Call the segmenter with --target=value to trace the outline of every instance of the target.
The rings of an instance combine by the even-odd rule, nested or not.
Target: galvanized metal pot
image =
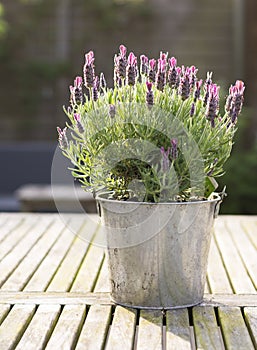
[[[177,203],[159,203],[131,202],[110,200],[103,194],[96,197],[102,223],[106,235],[107,253],[111,284],[111,297],[115,303],[132,307],[149,308],[174,308],[190,306],[200,303],[203,299],[209,249],[214,218],[217,214],[220,200],[218,196],[212,200]]]

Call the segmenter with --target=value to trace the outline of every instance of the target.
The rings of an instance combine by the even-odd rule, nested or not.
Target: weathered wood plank
[[[0,291],[0,304],[60,304],[64,305],[75,304],[83,304],[92,305],[96,304],[109,305],[113,305],[109,292],[97,292],[99,291],[91,292],[46,292],[28,291],[16,292]],[[202,307],[208,306],[217,307],[222,306],[241,307],[257,307],[257,295],[255,294],[238,295],[234,294],[208,294],[204,296],[204,301],[197,306]]]
[[[28,326],[26,330],[18,344],[15,350],[35,350],[35,349],[39,350],[44,349],[47,342],[50,336],[57,321],[58,317],[60,313],[61,307],[60,305],[40,305],[37,310],[32,320]]]
[[[49,291],[65,291],[70,289],[74,281],[74,279],[86,253],[90,243],[79,238],[79,229],[77,235],[69,251],[62,262],[57,271],[55,275],[47,289]],[[89,233],[88,235],[92,237],[94,235],[96,226],[91,225],[87,225],[87,230],[88,228]],[[82,225],[81,229],[84,226]]]
[[[31,320],[34,314],[35,310],[35,305],[15,305],[9,313],[3,322],[0,327],[1,348],[5,350],[12,349],[16,346],[23,333]]]
[[[54,245],[50,250],[27,284],[24,289],[26,291],[44,291],[50,283],[55,273],[62,261],[70,247],[74,239],[74,236],[67,227],[60,235],[59,239],[57,241]],[[81,222],[77,225],[80,226]]]
[[[94,289],[95,292],[108,292],[112,289],[110,287],[109,274],[107,261],[107,258],[105,257],[97,280],[96,285]]]
[[[163,340],[162,336],[163,332],[163,316],[161,311],[140,310],[140,316],[138,330],[137,344],[137,348],[141,350],[162,350]]]
[[[210,287],[210,292],[213,293],[223,293],[227,294],[229,293],[233,293],[228,277],[219,252],[216,243],[214,239],[212,239],[211,244],[208,263],[207,272],[208,280]]]
[[[1,242],[0,247],[0,260],[2,260],[22,239],[22,238],[26,236],[33,227],[38,221],[38,217],[33,217],[31,218],[26,220],[25,217],[22,221],[22,218],[18,219],[18,224],[16,228],[15,227],[17,223],[17,220],[12,220],[15,229],[9,231],[7,227],[7,233],[8,233],[5,237],[5,239]],[[9,219],[8,223],[11,220]],[[2,227],[1,230],[2,232]]]
[[[126,308],[119,306],[115,307],[115,312],[110,331],[107,344],[105,348],[107,350],[121,350],[119,349],[127,350],[131,350],[133,346],[134,342],[134,338],[136,322],[136,311],[132,309]]]
[[[222,254],[222,258],[225,264],[226,269],[228,273],[231,284],[235,293],[248,293],[252,294],[256,293],[256,291],[241,259],[239,255],[236,247],[233,241],[228,232],[224,223],[224,219],[216,223],[215,228],[215,237],[219,248]]]
[[[36,305],[45,304],[55,304],[68,305],[75,304],[79,305],[83,304],[94,305],[92,304],[112,305],[113,303],[110,298],[109,293],[99,292],[93,293],[89,292],[87,293],[65,292],[17,292],[0,292],[0,298],[1,304],[38,304]]]
[[[82,325],[84,321],[86,310],[85,305],[66,305],[63,309],[57,323],[51,336],[45,348],[47,350],[66,349],[70,349],[74,348],[80,333]]]
[[[231,236],[238,251],[246,267],[247,271],[250,276],[255,287],[257,290],[257,265],[256,261],[257,255],[257,250],[252,243],[242,228],[240,224],[240,221],[236,220],[229,220],[231,221],[227,221],[227,226]]]
[[[71,291],[82,292],[87,292],[92,291],[99,273],[104,257],[104,253],[103,249],[95,246],[91,245],[81,266],[76,277],[71,289]]]
[[[166,311],[166,349],[169,350],[175,349],[178,350],[191,350],[190,329],[188,311],[186,307],[182,309],[178,309],[170,310]]]
[[[111,306],[93,305],[90,309],[88,313],[79,338],[76,346],[76,350],[99,350],[103,349],[108,331],[111,317],[111,310],[112,310]]]
[[[249,334],[242,315],[240,308],[234,307],[218,307],[218,313],[220,321],[223,337],[225,343],[226,349],[231,350],[237,349],[238,350],[253,350],[254,347]]]
[[[246,322],[255,348],[257,348],[257,307],[248,307],[244,309],[244,313]]]
[[[1,324],[10,310],[11,305],[5,304],[0,304],[0,326]]]
[[[220,350],[225,349],[220,331],[216,320],[215,313],[213,307],[193,307],[193,321],[195,332],[195,336],[197,345],[197,349]]]
[[[1,288],[1,290],[15,291],[23,289],[23,288],[48,252],[64,228],[61,219],[56,219],[53,224],[48,229],[44,235],[40,237],[36,244],[35,244],[31,250],[25,257],[14,271],[7,281],[5,282]]]
[[[12,233],[14,229],[17,229],[25,219],[21,218],[14,220],[9,219],[6,217],[1,217],[0,226],[0,242],[2,246],[4,239]]]
[[[257,233],[256,235],[257,229],[257,218],[256,221],[250,220],[247,218],[249,220],[247,220],[244,218],[242,218],[241,222],[242,226],[245,230],[248,236],[252,243],[255,247],[257,250]]]
[[[50,220],[44,219],[37,219],[37,226],[32,226],[28,234],[17,244],[15,246],[12,251],[7,254],[1,262],[0,267],[0,285],[2,285],[12,272],[31,249],[37,241],[44,233],[47,229],[51,222]]]

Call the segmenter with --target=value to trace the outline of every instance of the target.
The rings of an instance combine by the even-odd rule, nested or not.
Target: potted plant
[[[106,230],[107,249],[113,301],[124,305],[157,308],[164,308],[194,305],[202,301],[204,288],[213,219],[217,214],[221,196],[214,192],[218,186],[215,179],[223,174],[223,165],[230,155],[238,117],[243,104],[244,82],[238,81],[230,87],[224,106],[224,113],[219,113],[219,87],[212,80],[212,73],[207,73],[206,80],[198,79],[196,67],[177,66],[177,59],[162,51],[157,60],[140,55],[140,63],[133,52],[128,53],[122,44],[114,58],[114,88],[108,88],[103,72],[98,77],[95,73],[94,54],[91,50],[85,56],[83,77],[76,77],[70,89],[71,96],[69,108],[64,109],[69,121],[64,129],[57,128],[59,136],[59,144],[63,154],[71,160],[73,176],[80,181],[84,189],[95,193],[103,225]]]

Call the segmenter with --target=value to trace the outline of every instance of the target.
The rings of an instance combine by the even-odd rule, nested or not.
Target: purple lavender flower
[[[81,115],[79,113],[75,113],[74,115],[74,119],[76,123],[77,128],[78,128],[79,133],[84,133],[84,128],[81,122]]]
[[[176,79],[176,88],[178,88],[180,84],[181,77],[181,73],[182,71],[181,67],[176,67],[177,78]]]
[[[124,81],[126,77],[127,58],[126,57],[127,49],[124,45],[120,45],[119,49],[120,49],[119,55],[115,55],[114,60],[114,80],[117,85],[119,81],[119,80]]]
[[[116,113],[116,109],[115,105],[111,104],[109,106],[109,114],[111,118],[114,118]]]
[[[148,107],[152,107],[154,103],[154,97],[152,89],[152,85],[154,85],[150,82],[146,82],[147,90],[146,98],[146,102],[148,106]]]
[[[156,78],[156,70],[155,72],[156,64],[156,60],[154,59],[150,59],[149,62],[149,67],[148,78],[150,82],[154,83]]]
[[[181,96],[183,100],[185,100],[189,97],[190,93],[190,71],[188,67],[187,66],[186,70],[184,66],[182,66],[182,75],[180,79],[179,89],[179,93]]]
[[[208,90],[208,95],[209,95],[206,107],[206,117],[209,121],[210,120],[212,128],[213,127],[215,127],[215,119],[217,115],[219,108],[219,87],[215,84],[210,84]]]
[[[104,90],[105,88],[106,90],[107,85],[105,77],[103,72],[100,73],[100,78],[99,82],[100,88]]]
[[[231,119],[232,124],[236,124],[239,113],[240,114],[244,100],[244,94],[245,86],[243,82],[239,80],[237,80],[234,86],[231,86],[229,90],[229,96],[227,97],[226,104],[226,109]]]
[[[143,75],[147,75],[148,73],[148,57],[144,55],[141,55],[140,58],[140,74]]]
[[[168,60],[169,64],[168,76],[167,78],[169,86],[173,88],[176,86],[177,78],[177,71],[176,69],[177,61],[175,57],[173,57]]]
[[[82,77],[78,76],[77,76],[74,81],[74,86],[70,86],[70,90],[71,96],[70,98],[72,106],[73,105],[78,105],[83,103],[83,98],[82,85],[83,81]]]
[[[95,79],[93,87],[93,94],[92,92],[93,101],[97,102],[95,101],[97,101],[99,97],[99,92],[98,94],[99,88],[99,79],[97,75],[95,78]]]
[[[58,136],[59,144],[60,148],[63,149],[67,149],[69,144],[68,141],[66,133],[67,129],[67,128],[66,126],[63,130],[59,127],[57,127]]]
[[[212,72],[207,72],[207,77],[205,81],[204,87],[205,93],[204,99],[203,103],[204,101],[204,105],[205,107],[207,103],[209,98],[209,87],[212,83]]]
[[[169,146],[166,152],[164,148],[165,147],[161,147],[160,152],[161,150],[162,160],[162,171],[165,172],[169,170],[170,163],[169,156],[170,152],[170,148]]]
[[[195,86],[196,80],[196,75],[198,71],[198,70],[195,66],[191,66],[189,69],[190,81],[190,89],[193,90]]]
[[[178,156],[178,150],[177,146],[178,144],[178,140],[174,138],[172,139],[171,140],[171,156],[172,160],[176,160]]]
[[[159,58],[161,59],[158,59],[158,67],[156,77],[156,86],[158,90],[163,91],[164,87],[166,83],[166,61],[167,60]]]
[[[126,70],[126,83],[131,86],[134,86],[136,82],[137,70],[137,59],[133,52],[131,52],[128,57],[127,65]]]
[[[196,80],[195,85],[194,98],[194,102],[196,102],[200,97],[202,83],[202,79],[201,79],[197,81]]]
[[[93,88],[95,78],[94,61],[94,54],[92,50],[85,55],[85,59],[84,72],[84,77],[85,85],[88,89]]]

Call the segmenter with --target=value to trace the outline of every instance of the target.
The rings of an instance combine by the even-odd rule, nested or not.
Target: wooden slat
[[[67,227],[60,235],[59,239],[55,244],[50,250],[47,255],[38,268],[24,289],[26,291],[44,291],[50,283],[53,277],[66,254],[70,247],[74,239],[74,236]],[[80,221],[77,226],[80,227],[81,223]],[[74,225],[77,223],[73,223]]]
[[[248,307],[244,309],[244,311],[245,319],[248,326],[249,332],[251,336],[254,345],[256,349],[257,347],[257,307],[251,308],[252,307]]]
[[[79,268],[87,251],[89,244],[90,243],[79,238],[79,230],[78,233],[71,247],[71,248],[59,267],[53,279],[47,289],[49,291],[64,291],[69,290],[73,282]],[[88,235],[89,237],[94,235],[96,227],[92,225],[88,225],[87,228],[89,232]]]
[[[109,327],[110,320],[111,316],[111,312],[112,308],[110,306],[96,305],[91,306],[82,329],[80,336],[77,343],[76,350],[100,350],[104,348],[104,346]]]
[[[257,250],[257,233],[256,235],[257,229],[257,219],[256,221],[250,220],[247,218],[249,220],[243,219],[242,220],[242,226],[245,230],[252,243],[255,247]]]
[[[32,227],[27,235],[17,244],[15,246],[12,251],[7,254],[1,262],[0,267],[0,285],[2,285],[11,273],[17,266],[24,257],[30,251],[33,246],[37,241],[43,234],[51,223],[51,221],[44,219],[37,219],[37,225]]]
[[[212,239],[211,244],[208,263],[207,274],[210,287],[210,292],[213,293],[233,293],[227,274],[225,269],[219,252],[216,243],[214,239]]]
[[[37,223],[39,218],[37,217],[33,217],[26,220],[25,217],[23,221],[21,217],[18,221],[19,224],[15,230],[11,230],[9,233],[1,243],[0,248],[0,260],[2,260],[4,256],[8,254],[22,239],[22,238],[26,236],[33,226]],[[15,219],[10,222],[12,222],[16,225],[17,221]]]
[[[169,350],[175,349],[178,350],[191,350],[191,334],[190,329],[188,312],[187,308],[182,308],[184,309],[170,310],[166,311],[166,349]]]
[[[247,271],[250,276],[255,287],[257,290],[257,265],[256,261],[257,257],[257,249],[252,245],[250,240],[247,236],[245,232],[242,228],[240,224],[241,222],[238,220],[229,220],[231,221],[227,221],[227,226],[229,230],[231,236],[246,267]]]
[[[115,312],[110,331],[107,344],[105,348],[107,350],[121,350],[119,349],[127,350],[131,350],[133,346],[134,342],[134,338],[136,322],[136,311],[132,309],[126,308],[119,306],[115,307]]]
[[[216,321],[215,313],[213,307],[193,307],[193,321],[195,332],[195,336],[197,345],[197,349],[219,350],[220,348],[221,350],[225,349],[220,331]]]
[[[104,258],[104,249],[91,245],[81,266],[76,277],[71,289],[71,291],[82,292],[87,292],[92,291],[96,281],[100,269]]]
[[[239,293],[249,293],[253,294],[257,292],[256,291],[251,281],[236,248],[233,241],[228,232],[224,224],[224,219],[223,222],[218,221],[215,226],[215,235],[218,246],[222,254],[222,257],[224,261],[226,269],[228,273],[230,280],[231,284],[233,287],[234,292]]]
[[[1,217],[0,228],[0,242],[2,246],[4,239],[8,236],[10,236],[13,231],[18,228],[18,227],[24,220],[25,219],[21,218],[14,220],[9,219],[6,217]]]
[[[60,219],[56,219],[54,223],[47,231],[37,242],[31,250],[25,257],[1,288],[1,290],[15,291],[23,289],[23,288],[33,274],[34,272],[48,252],[60,234],[64,227]]]
[[[12,307],[8,304],[0,304],[0,326],[1,324],[10,310],[10,307]]]
[[[49,341],[44,349],[50,350],[63,349],[72,349],[75,345],[79,336],[82,325],[83,324],[86,311],[85,305],[66,305],[62,311],[55,328],[54,329]]]
[[[90,293],[92,292],[87,293],[61,292],[8,292],[0,292],[0,298],[1,304],[38,304],[36,305],[45,304],[62,304],[60,305],[83,304],[93,305],[95,304],[112,305],[113,303],[110,298],[109,293],[100,292]]]
[[[12,349],[16,346],[27,326],[31,320],[35,311],[35,305],[15,305],[9,313],[3,322],[0,327],[0,331],[1,349],[7,350]]]
[[[140,316],[138,330],[137,344],[137,348],[141,350],[162,350],[163,341],[162,336],[163,331],[162,327],[163,321],[163,316],[161,311],[140,310]]]
[[[100,271],[99,276],[97,280],[96,285],[94,289],[95,292],[109,292],[110,290],[109,274],[108,270],[108,266],[106,257],[105,256],[102,267]]]
[[[40,305],[37,310],[32,320],[28,326],[20,341],[15,350],[35,350],[35,349],[39,350],[44,349],[47,342],[54,328],[61,309],[61,305]]]
[[[232,307],[234,308],[228,307],[219,307],[218,312],[221,326],[223,337],[225,343],[226,349],[231,350],[237,349],[238,350],[255,350],[249,334],[242,315],[240,308]]]

